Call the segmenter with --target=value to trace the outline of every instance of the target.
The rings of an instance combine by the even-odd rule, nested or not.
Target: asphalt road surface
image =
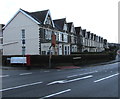
[[[111,64],[88,67],[76,69],[61,69],[63,70],[57,69],[52,69],[30,70],[3,70],[2,75],[0,76],[2,79],[2,84],[3,88],[0,91],[1,93],[2,91],[3,99],[8,97],[9,99],[11,96],[11,99],[19,99],[20,96],[23,99],[31,99],[29,98],[38,99],[53,98],[53,97],[57,98],[61,98],[60,99],[64,97],[71,98],[69,97],[84,99],[83,97],[88,97],[87,99],[89,99],[89,97],[103,97],[106,99],[108,99],[107,97],[113,98],[114,99],[113,97],[117,97],[115,98],[116,99],[119,97],[119,93],[118,89],[120,84],[118,84],[119,71],[118,71],[120,67],[120,62],[116,62],[116,63]]]

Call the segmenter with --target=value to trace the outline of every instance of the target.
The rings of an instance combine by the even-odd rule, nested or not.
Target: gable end
[[[9,24],[18,14],[20,12],[29,18],[37,24],[41,24],[40,23],[29,15],[21,9],[19,9],[15,15],[9,20],[11,21],[7,21],[9,22],[2,28],[5,29]]]

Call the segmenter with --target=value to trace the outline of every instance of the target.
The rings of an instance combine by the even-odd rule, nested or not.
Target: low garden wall
[[[73,65],[82,66],[86,64],[90,64],[94,63],[107,61],[114,60],[116,56],[116,53],[114,52],[107,52],[105,53],[71,53],[71,55],[52,55],[51,58],[51,68],[56,68],[56,66],[62,66]],[[49,55],[30,55],[30,66],[38,66],[44,68],[48,68],[49,66],[49,57],[50,59]],[[2,65],[4,66],[13,65],[17,66],[18,65],[23,65],[21,64],[11,64],[10,62],[10,58],[13,57],[24,57],[21,55],[13,55],[9,56],[3,56],[2,59]],[[24,65],[26,65],[25,63]]]

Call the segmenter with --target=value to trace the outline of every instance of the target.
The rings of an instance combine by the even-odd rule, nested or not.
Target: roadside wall
[[[115,59],[115,55],[112,53],[97,53],[95,54],[81,54],[65,55],[52,55],[51,58],[51,64],[52,68],[55,68],[57,66],[66,66],[70,65],[68,66],[73,65],[82,66],[86,64],[88,64],[107,61],[113,60]],[[38,66],[44,68],[50,67],[49,66],[49,55],[31,55],[30,58],[30,62],[31,66]],[[13,55],[11,56],[3,56],[2,61],[2,62],[4,66],[13,65],[22,65],[20,64],[10,64],[10,58],[13,57],[22,57],[22,55]]]

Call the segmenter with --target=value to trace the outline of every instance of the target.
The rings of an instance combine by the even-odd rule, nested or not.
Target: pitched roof
[[[81,29],[81,27],[75,27],[76,34],[80,35]]]
[[[45,11],[32,12],[29,14],[40,22],[44,23],[46,16],[48,12],[48,10],[43,10]]]
[[[87,32],[87,37],[90,38],[90,31]]]
[[[20,8],[16,13],[8,22],[3,28],[4,30],[12,20],[16,17],[19,12],[23,13],[23,14],[35,22],[35,23],[40,24],[42,22],[40,22],[31,16],[29,12],[24,10]]]
[[[73,22],[69,22],[68,24],[67,22],[68,28],[68,32],[71,32],[71,29]]]
[[[4,24],[0,24],[0,30],[2,30],[2,29],[5,25]]]
[[[86,30],[87,29],[85,29],[81,31],[83,32],[82,33],[85,38]]]
[[[50,16],[50,14],[49,10],[46,10],[34,12],[29,12],[24,10],[20,8],[17,12],[11,19],[3,28],[3,29],[7,27],[7,26],[16,16],[19,12],[23,13],[24,15],[28,17],[36,23],[39,24],[44,24],[46,17],[48,14],[48,12]],[[52,20],[52,22],[54,28],[54,24]]]
[[[91,39],[93,39],[93,35],[95,34],[91,33]]]
[[[20,9],[32,17],[39,22],[43,24],[45,20],[47,14],[49,10],[38,11],[36,12],[29,12],[22,9]]]
[[[64,25],[66,22],[66,18],[61,18],[63,19],[59,19],[53,20],[54,23],[56,28],[60,30],[63,30]]]

